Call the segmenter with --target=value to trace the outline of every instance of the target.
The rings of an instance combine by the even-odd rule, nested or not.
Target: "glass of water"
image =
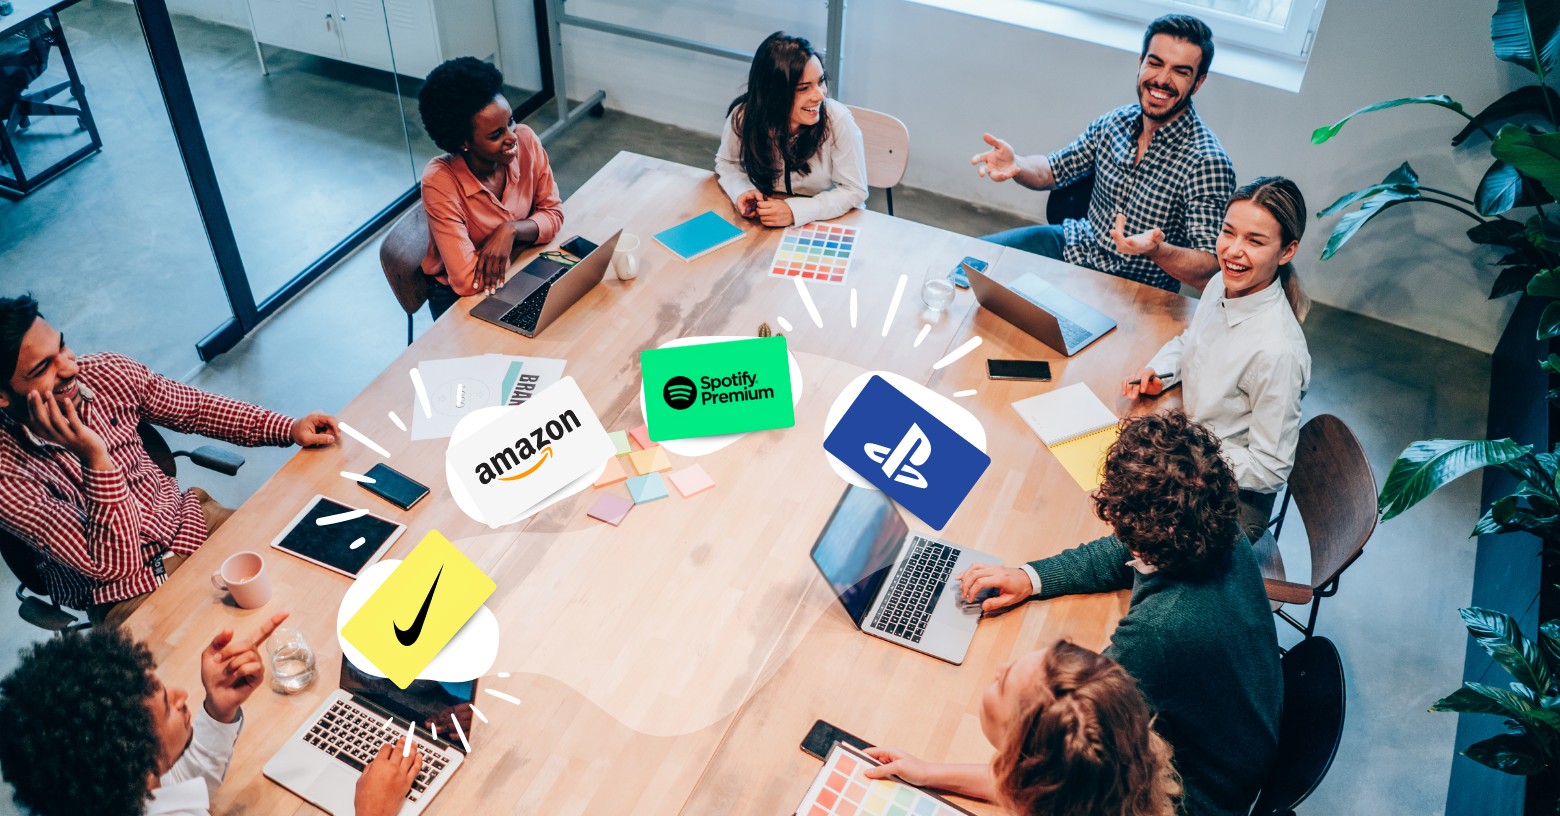
[[[276,629],[266,643],[271,672],[271,687],[276,693],[287,694],[295,693],[311,686],[316,674],[316,656],[300,631],[289,628]]]
[[[951,268],[944,262],[935,262],[926,269],[922,289],[922,300],[931,311],[940,313],[948,308],[954,300],[955,286],[951,278]]]

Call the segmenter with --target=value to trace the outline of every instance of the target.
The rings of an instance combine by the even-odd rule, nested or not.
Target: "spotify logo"
[[[677,410],[682,410],[687,408],[695,402],[697,395],[697,388],[692,380],[684,376],[677,376],[668,380],[663,390],[663,397],[668,406]]]

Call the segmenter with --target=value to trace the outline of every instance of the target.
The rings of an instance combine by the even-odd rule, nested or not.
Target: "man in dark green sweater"
[[[1267,777],[1276,750],[1283,692],[1276,631],[1256,559],[1238,523],[1237,486],[1230,465],[1219,456],[1219,440],[1204,427],[1177,412],[1125,419],[1106,460],[1103,483],[1093,496],[1097,515],[1112,526],[1115,534],[1016,568],[979,564],[958,577],[966,600],[994,587],[1000,594],[983,602],[987,612],[1034,598],[1132,589],[1131,604],[1105,652],[1134,676],[1157,714],[1156,727],[1175,750],[1175,763],[1185,782],[1184,810],[1191,816],[1244,816]]]

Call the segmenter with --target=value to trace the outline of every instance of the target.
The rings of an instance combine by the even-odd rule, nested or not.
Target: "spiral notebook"
[[[1083,383],[1079,383],[1012,403],[1013,408],[1083,489],[1091,491],[1100,486],[1105,455],[1119,435],[1118,419],[1102,401]]]
[[[708,211],[696,217],[654,235],[653,239],[685,261],[690,262],[743,238],[744,232],[712,211]]]

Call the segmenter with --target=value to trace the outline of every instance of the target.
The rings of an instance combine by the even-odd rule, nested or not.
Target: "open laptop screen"
[[[476,691],[476,680],[459,683],[448,683],[429,680],[415,680],[404,691],[388,679],[370,676],[358,670],[343,657],[339,687],[358,697],[372,702],[404,721],[416,720],[422,728],[429,729],[430,722],[437,722],[439,735],[460,751],[462,747],[450,720],[452,714],[458,718],[467,738],[471,739],[472,717],[470,712]]]
[[[852,486],[847,489],[812,549],[812,559],[832,586],[847,611],[859,626],[896,557],[908,529],[891,500],[880,491]]]

